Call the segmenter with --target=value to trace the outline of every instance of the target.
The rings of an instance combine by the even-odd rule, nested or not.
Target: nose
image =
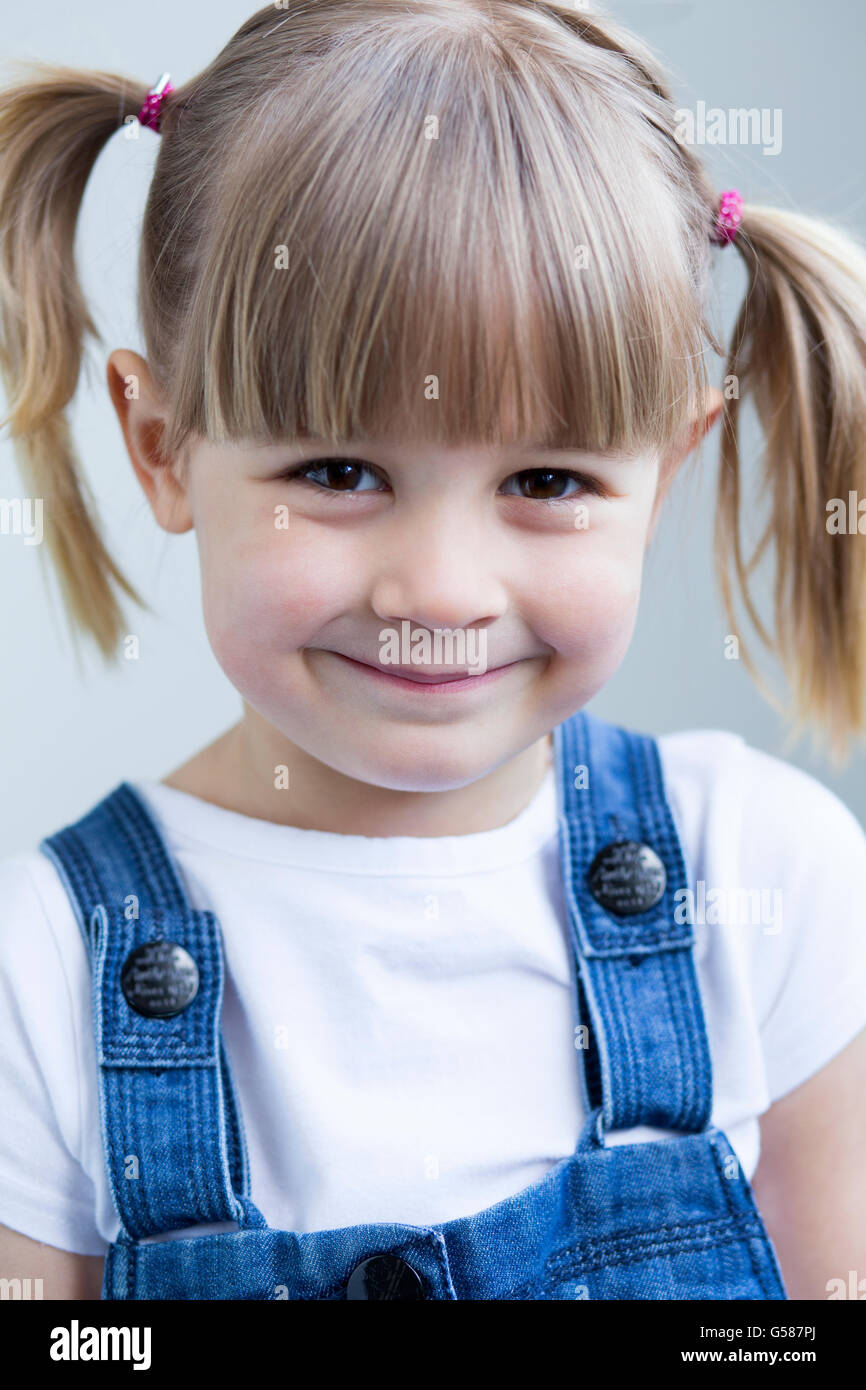
[[[383,540],[371,596],[372,608],[383,622],[398,624],[404,619],[426,629],[461,629],[488,624],[505,612],[507,607],[507,590],[494,571],[489,550],[481,543],[476,529],[464,526],[451,509],[451,514],[432,517],[429,512],[418,524],[404,528],[399,541],[389,544]]]

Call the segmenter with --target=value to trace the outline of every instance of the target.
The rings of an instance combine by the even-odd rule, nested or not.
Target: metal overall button
[[[132,951],[124,963],[121,975],[121,988],[129,1006],[142,1016],[168,1018],[182,1013],[196,997],[199,985],[199,973],[195,960],[183,947],[169,940],[160,939],[145,943]]]
[[[630,915],[647,911],[660,901],[664,894],[666,885],[666,873],[664,865],[654,850],[646,844],[627,840],[617,840],[598,851],[588,871],[588,882],[591,893],[604,908],[618,915]]]
[[[386,1253],[369,1257],[357,1265],[349,1278],[346,1289],[346,1299],[366,1300],[377,1299],[424,1299],[425,1295],[421,1281],[415,1270],[399,1256]]]

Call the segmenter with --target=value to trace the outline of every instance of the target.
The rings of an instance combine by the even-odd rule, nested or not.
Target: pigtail
[[[726,384],[714,559],[728,622],[737,633],[731,577],[762,642],[780,660],[792,693],[786,709],[764,682],[741,641],[740,656],[764,696],[789,721],[791,742],[809,725],[826,741],[836,767],[847,759],[851,737],[866,733],[866,250],[845,231],[823,220],[748,203],[734,243],[745,260],[750,280],[726,365]],[[751,394],[764,432],[763,482],[771,510],[765,529],[746,561],[740,527],[744,508],[738,431],[740,403]],[[600,24],[581,14],[557,14],[586,42],[625,58],[651,95],[646,116],[668,137],[667,117],[651,105],[654,96],[668,109],[671,91],[653,51],[607,20]],[[771,540],[775,554],[774,631],[769,635],[755,609],[749,581]],[[707,207],[702,241],[717,209],[717,198],[701,164],[685,144],[678,149],[695,193]],[[838,512],[848,521],[844,529],[838,525]],[[712,346],[721,349],[706,324]]]
[[[838,534],[831,521],[836,499],[848,508],[850,494],[866,498],[866,252],[848,234],[824,221],[782,210],[747,205],[736,242],[749,270],[748,290],[733,333],[725,376],[740,386],[728,393],[724,408],[715,555],[727,616],[736,632],[729,572],[732,568],[743,600],[762,642],[779,657],[791,688],[794,737],[810,722],[825,736],[837,767],[847,757],[849,739],[866,728],[866,538],[859,532]],[[771,514],[748,562],[744,560],[740,528],[742,509],[738,425],[740,404],[751,393],[766,437],[762,476]],[[775,552],[775,636],[771,640],[757,614],[749,591],[749,578],[772,538]],[[759,678],[747,654],[742,652],[746,665],[770,702],[780,708]]]
[[[123,631],[123,617],[112,584],[147,608],[106,549],[100,535],[92,496],[81,470],[65,412],[78,384],[86,334],[102,341],[85,304],[73,259],[76,225],[85,185],[100,151],[127,115],[139,111],[147,90],[114,75],[35,64],[38,74],[0,92],[0,364],[10,412],[0,424],[8,424],[25,486],[42,499],[44,536],[73,625],[91,634],[106,657],[112,654]]]

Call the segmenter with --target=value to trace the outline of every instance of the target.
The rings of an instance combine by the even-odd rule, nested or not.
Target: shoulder
[[[83,1166],[83,1154],[92,1147],[93,1105],[84,1110],[84,1087],[92,1088],[95,1060],[91,1031],[89,958],[74,912],[52,862],[36,849],[0,859],[0,1051],[4,1061],[0,1073],[0,1221],[13,1230],[59,1248],[85,1254],[104,1252],[105,1245],[93,1219],[93,1179]]]
[[[51,942],[59,956],[66,964],[70,958],[84,958],[86,950],[69,897],[51,860],[39,850],[30,850],[0,859],[0,952],[4,961],[16,958],[20,948],[29,954],[35,947],[37,939],[44,946]]]
[[[56,1032],[64,1020],[76,1034],[80,1029],[79,1010],[89,1005],[90,971],[87,949],[67,893],[52,862],[38,849],[0,859],[0,986],[14,1002],[14,1009],[6,1014],[4,1043],[11,1046],[10,1020],[15,1019],[15,1031],[23,1045],[25,1032],[32,1048],[39,1052],[44,1044],[46,1057],[56,1042]]]
[[[10,1066],[15,1060],[21,1077],[36,1066],[50,1092],[72,1087],[71,1095],[77,1092],[75,1077],[66,1073],[81,1062],[90,1025],[91,972],[87,949],[70,901],[51,861],[39,850],[20,853],[0,860],[0,993],[4,998],[2,1047]]]
[[[666,788],[683,847],[695,914],[696,959],[711,1004],[744,1034],[746,1017],[760,1036],[770,1102],[812,1076],[866,1027],[866,834],[854,814],[837,795],[815,777],[779,758],[749,746],[741,737],[719,730],[699,730],[663,736],[657,739]]]
[[[693,730],[660,736],[657,740],[666,786],[675,814],[690,827],[692,841],[713,834],[716,848],[725,847],[748,864],[762,863],[765,877],[772,869],[785,870],[787,883],[834,876],[842,869],[847,882],[863,883],[866,872],[866,832],[848,806],[819,779],[788,762],[749,745],[740,735],[720,730]],[[860,905],[866,920],[866,904]]]

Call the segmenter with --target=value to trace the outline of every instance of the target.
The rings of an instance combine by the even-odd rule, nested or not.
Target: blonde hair
[[[367,439],[392,431],[439,442],[531,440],[596,452],[673,448],[708,404],[706,345],[725,353],[706,318],[717,195],[694,151],[675,137],[677,118],[664,72],[652,50],[607,18],[531,0],[298,0],[285,15],[270,5],[251,17],[205,70],[170,95],[163,106],[159,153],[144,215],[139,272],[139,307],[148,361],[168,414],[160,450],[182,476],[188,440]],[[747,203],[736,244],[748,268],[749,285],[724,369],[741,387],[724,405],[715,556],[728,620],[735,632],[732,576],[763,642],[779,656],[790,683],[794,718],[826,732],[836,758],[866,722],[866,555],[825,528],[826,499],[866,488],[866,253],[854,239],[827,222]],[[96,332],[79,288],[72,249],[82,191],[99,152],[124,119],[139,112],[147,87],[106,73],[46,68],[0,95],[0,366],[8,387],[12,435],[26,476],[45,501],[48,544],[73,622],[111,656],[124,628],[114,586],[141,602],[101,543],[64,416],[78,381],[85,335]],[[772,514],[752,557],[743,557],[738,409],[751,395],[767,436],[763,470]],[[776,555],[775,632],[768,635],[753,605],[749,576],[771,538]],[[779,709],[743,649],[744,663]]]

